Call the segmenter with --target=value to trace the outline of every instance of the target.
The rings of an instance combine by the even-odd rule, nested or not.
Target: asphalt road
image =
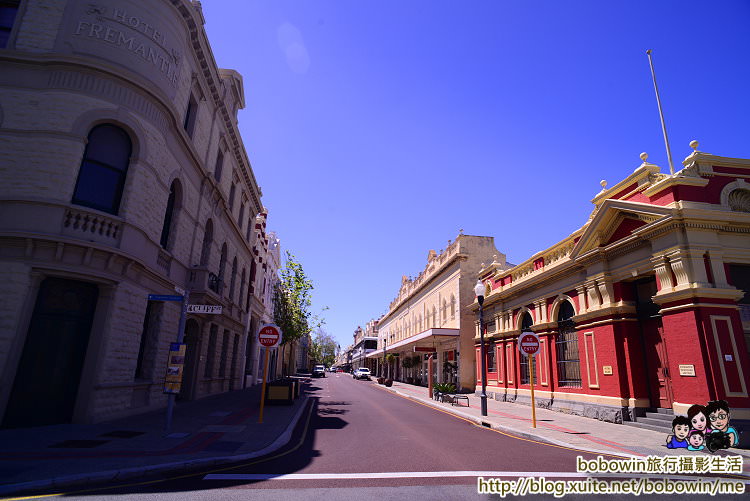
[[[388,392],[373,382],[355,381],[347,374],[327,374],[327,378],[314,380],[308,391],[314,397],[311,407],[301,421],[287,447],[269,456],[229,467],[181,476],[176,474],[164,479],[147,479],[127,485],[67,493],[65,497],[74,499],[109,498],[117,496],[118,500],[139,501],[145,498],[174,501],[223,500],[299,500],[430,499],[501,499],[499,494],[477,494],[477,478],[500,478],[505,481],[515,481],[528,477],[542,477],[555,480],[586,481],[585,476],[576,473],[576,457],[596,458],[591,454],[514,437],[481,427],[460,418]],[[620,495],[606,499],[634,499],[632,495]],[[590,500],[603,496],[589,495],[579,497]],[[525,499],[554,497],[527,495]],[[564,499],[575,499],[580,496],[572,495]]]

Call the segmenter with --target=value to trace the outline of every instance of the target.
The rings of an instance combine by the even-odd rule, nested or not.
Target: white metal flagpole
[[[654,68],[651,55],[652,51],[651,49],[646,51],[648,57],[654,85],[660,117],[665,143],[671,175],[675,173],[672,159],[671,150],[669,144],[665,122],[660,99]]]

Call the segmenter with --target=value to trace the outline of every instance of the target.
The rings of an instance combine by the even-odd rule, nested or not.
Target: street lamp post
[[[484,336],[483,313],[484,291],[484,286],[480,280],[478,280],[474,290],[479,306],[479,318],[480,340],[480,358],[482,381],[482,390],[480,395],[481,409],[481,416],[487,416],[487,406],[486,383],[487,379],[486,370],[486,356]]]
[[[385,368],[386,358],[387,344],[387,340],[384,336],[383,342],[384,341],[383,359],[382,368],[382,372],[381,377],[385,378]]]

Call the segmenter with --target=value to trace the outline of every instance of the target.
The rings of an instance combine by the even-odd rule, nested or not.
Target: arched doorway
[[[81,376],[86,356],[94,313],[98,297],[98,286],[89,283],[57,278],[46,278],[41,284],[2,425],[7,428],[23,427],[70,423],[72,419]]]
[[[200,326],[195,319],[190,318],[186,321],[184,341],[186,345],[185,363],[182,383],[180,392],[178,395],[178,400],[191,400],[195,398],[195,392],[198,370],[198,365],[200,350]]]

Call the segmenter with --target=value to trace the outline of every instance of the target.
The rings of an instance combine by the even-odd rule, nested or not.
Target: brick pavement
[[[165,409],[118,420],[89,425],[73,424],[17,429],[0,429],[0,496],[33,490],[85,485],[115,479],[135,478],[153,473],[187,470],[257,457],[275,451],[287,443],[297,422],[306,415],[308,397],[304,394],[291,405],[265,405],[263,424],[258,424],[260,386],[217,395],[190,402],[178,402],[175,407],[170,434],[165,431]]]

